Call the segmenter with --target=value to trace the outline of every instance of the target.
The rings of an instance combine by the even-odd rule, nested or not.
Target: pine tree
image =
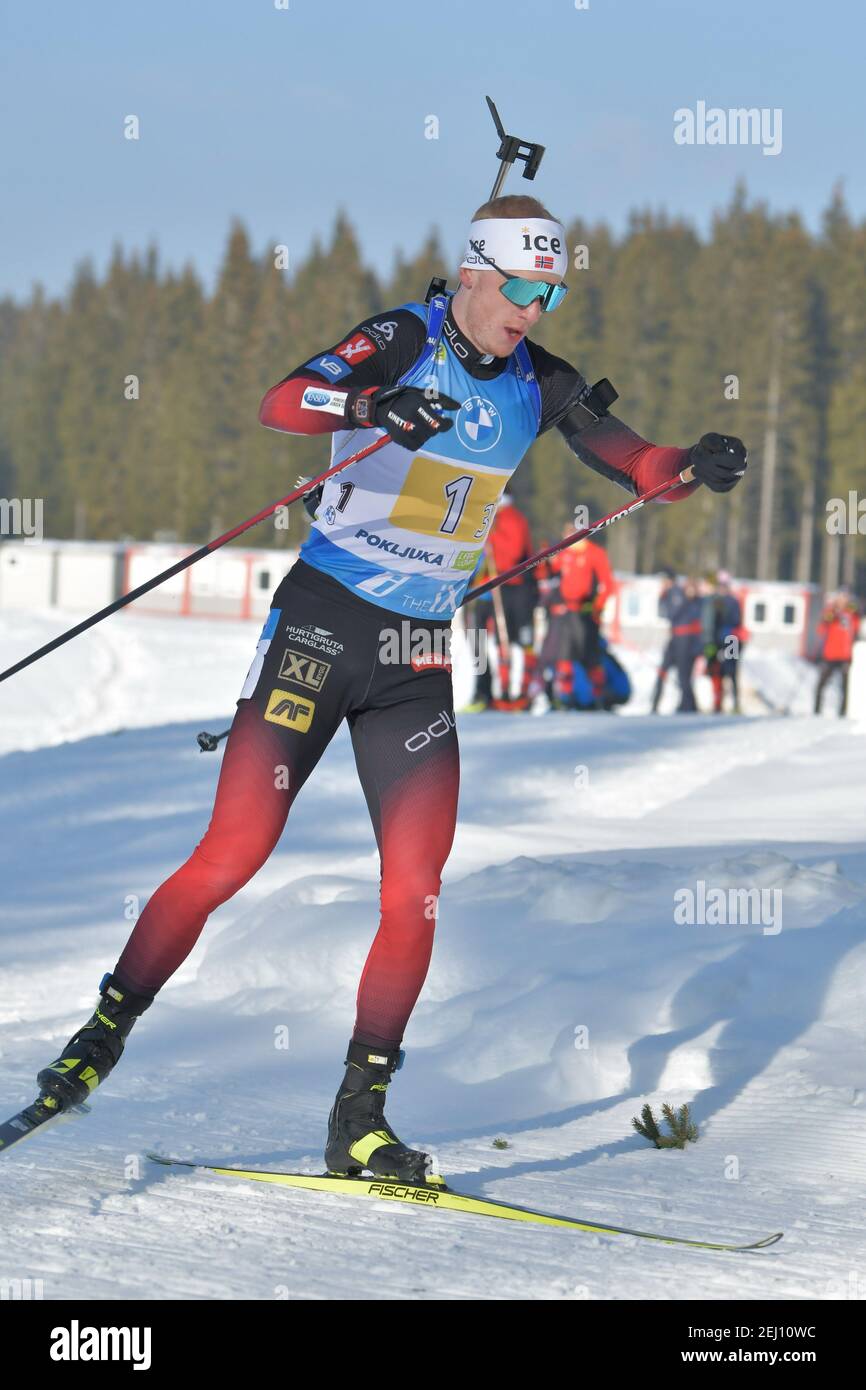
[[[660,214],[635,213],[623,238],[575,219],[568,227],[570,294],[557,313],[543,317],[531,336],[593,381],[607,375],[621,394],[612,412],[656,443],[692,444],[706,429],[738,434],[749,447],[751,464],[742,487],[723,499],[701,488],[685,505],[649,507],[634,524],[610,533],[615,565],[652,571],[665,562],[690,572],[722,565],[743,575],[761,569],[770,577],[866,582],[859,534],[834,537],[826,531],[826,501],[866,489],[866,467],[859,448],[866,424],[866,224],[852,222],[840,190],[835,190],[816,238],[791,214],[772,215],[738,186],[702,241],[687,224]],[[290,489],[298,473],[320,472],[327,459],[327,437],[281,436],[258,426],[258,405],[267,388],[371,315],[423,297],[433,274],[455,281],[454,263],[431,230],[415,255],[404,252],[382,280],[365,265],[350,220],[340,212],[329,235],[286,271],[275,268],[273,244],[254,254],[241,224],[232,226],[215,290],[206,295],[190,267],[177,275],[161,269],[156,248],[131,256],[116,248],[104,275],[85,264],[76,270],[67,295],[51,300],[37,286],[26,301],[0,301],[0,495],[44,498],[47,534],[147,538],[162,531],[196,543]],[[518,501],[530,513],[537,542],[556,539],[580,502],[595,516],[623,501],[621,489],[577,463],[553,429],[535,443],[512,485]],[[259,532],[259,544],[297,544],[308,524],[298,508],[296,530]]]
[[[678,1148],[683,1149],[688,1142],[697,1142],[699,1129],[691,1119],[688,1106],[684,1104],[677,1111],[668,1103],[662,1104],[662,1114],[668,1128],[669,1134],[663,1134],[650,1106],[647,1102],[642,1108],[640,1120],[636,1116],[632,1120],[632,1124],[637,1133],[646,1138],[657,1148],[662,1149]]]

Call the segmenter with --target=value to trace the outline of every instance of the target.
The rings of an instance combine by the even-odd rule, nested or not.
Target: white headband
[[[568,267],[565,228],[556,221],[537,218],[525,219],[489,218],[476,221],[471,224],[462,266],[473,269],[491,269],[487,262],[473,249],[472,242],[477,243],[481,252],[505,271],[536,271],[556,274],[564,278]]]

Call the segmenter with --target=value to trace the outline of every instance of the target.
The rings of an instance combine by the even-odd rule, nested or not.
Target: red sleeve
[[[286,432],[312,435],[332,432],[347,426],[346,405],[349,392],[376,390],[378,386],[395,384],[416,360],[422,348],[426,333],[425,322],[411,310],[402,307],[373,317],[355,328],[334,346],[316,354],[267,391],[260,405],[259,422],[269,428]]]
[[[644,495],[660,483],[674,478],[687,464],[689,450],[676,447],[655,445],[645,440],[612,415],[604,415],[597,422],[574,433],[568,433],[568,418],[558,425],[573,453],[595,471],[627,488],[636,496]],[[659,501],[669,502],[682,500],[698,487],[698,482],[681,485]]]
[[[285,432],[311,435],[332,432],[346,425],[345,409],[348,390],[337,391],[324,385],[319,378],[294,375],[272,387],[265,395],[259,409],[259,422],[267,428]]]

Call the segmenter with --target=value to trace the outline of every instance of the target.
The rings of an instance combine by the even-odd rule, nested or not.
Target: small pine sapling
[[[683,1149],[687,1142],[696,1142],[698,1138],[698,1130],[696,1124],[691,1120],[688,1105],[682,1105],[677,1111],[668,1103],[662,1104],[662,1114],[670,1132],[662,1135],[651,1107],[648,1103],[643,1106],[640,1119],[633,1117],[632,1124],[634,1129],[660,1149],[671,1148]]]

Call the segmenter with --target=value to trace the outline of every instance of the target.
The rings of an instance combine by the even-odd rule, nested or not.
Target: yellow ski
[[[384,1200],[405,1202],[416,1206],[573,1229],[600,1235],[624,1235],[665,1243],[719,1251],[742,1251],[762,1249],[774,1244],[782,1238],[783,1232],[777,1232],[754,1242],[743,1244],[715,1242],[654,1233],[540,1212],[530,1208],[451,1191],[441,1178],[435,1177],[425,1184],[415,1185],[391,1179],[368,1177],[355,1178],[332,1175],[313,1175],[223,1167],[149,1153],[148,1158],[157,1163],[169,1166],[181,1166],[225,1176],[341,1195],[368,1196]]]

